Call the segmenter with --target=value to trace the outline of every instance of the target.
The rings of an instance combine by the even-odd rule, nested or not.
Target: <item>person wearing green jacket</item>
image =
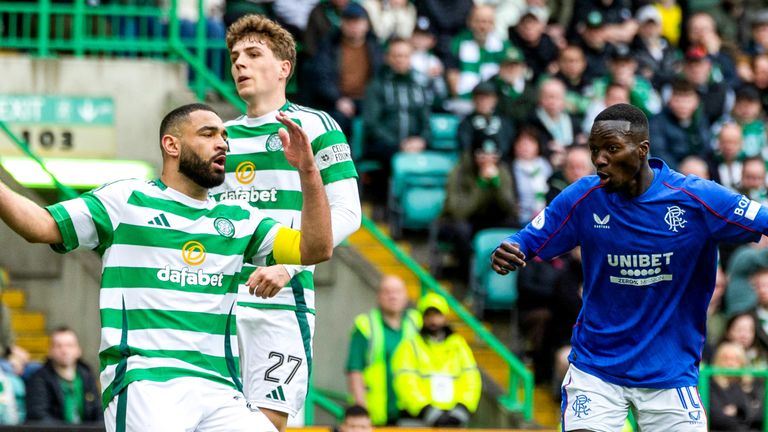
[[[415,336],[421,327],[421,316],[416,310],[409,308],[406,285],[399,276],[385,275],[380,283],[377,299],[378,306],[356,317],[351,339],[346,369],[349,389],[354,399],[354,403],[367,408],[374,426],[395,425],[399,416],[399,411],[392,382],[391,357],[401,340],[407,340]]]
[[[429,293],[421,299],[418,305],[424,324],[420,333],[412,339],[401,342],[393,355],[392,364],[394,376],[394,386],[399,406],[402,411],[400,425],[405,426],[454,427],[466,427],[472,414],[477,410],[482,388],[481,376],[472,352],[465,339],[460,335],[453,332],[447,321],[449,306],[443,297],[434,293]]]

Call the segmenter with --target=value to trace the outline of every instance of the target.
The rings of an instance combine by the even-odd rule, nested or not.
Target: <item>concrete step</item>
[[[26,303],[26,297],[24,291],[19,289],[5,289],[2,293],[1,299],[9,308],[14,309],[20,309],[25,307]]]
[[[46,320],[44,314],[36,311],[14,310],[11,315],[11,322],[13,330],[18,334],[39,331],[44,333],[46,330]]]
[[[17,335],[16,344],[27,350],[30,354],[45,357],[47,354],[49,346],[49,338],[44,332],[36,332],[32,333],[24,333]]]

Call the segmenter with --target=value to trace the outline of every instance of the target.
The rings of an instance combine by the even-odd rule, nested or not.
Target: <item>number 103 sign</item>
[[[111,97],[27,95],[0,95],[0,121],[5,122],[18,137],[28,143],[33,151],[42,157],[53,157],[113,158],[116,153],[116,144],[114,104]],[[22,155],[21,150],[4,134],[0,133],[0,155]]]

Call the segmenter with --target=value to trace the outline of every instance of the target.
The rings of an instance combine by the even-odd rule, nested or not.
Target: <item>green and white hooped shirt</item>
[[[282,260],[286,252],[280,249],[282,231],[289,231],[257,210],[240,202],[198,201],[166,186],[159,181],[124,180],[108,184],[74,199],[47,207],[61,230],[63,243],[52,247],[62,253],[82,248],[96,250],[103,258],[100,298],[101,340],[99,356],[103,407],[131,382],[139,380],[165,381],[179,377],[199,377],[240,389],[238,349],[234,314],[239,276],[244,260],[275,258]]]
[[[223,199],[236,199],[244,201],[286,226],[299,229],[301,225],[302,194],[298,171],[286,161],[277,129],[284,127],[276,119],[278,110],[256,118],[240,117],[225,124],[229,137],[229,150],[226,163],[226,179],[222,186],[212,189],[211,194],[217,201]],[[357,174],[346,138],[337,124],[327,113],[287,102],[279,110],[287,113],[308,134],[324,186],[345,179],[356,178]],[[268,309],[285,309],[315,314],[314,297],[313,266],[308,266],[294,276],[290,284],[272,298],[264,299],[250,295],[244,283],[255,268],[247,265],[242,274],[238,306]],[[259,266],[276,264],[268,256],[267,259],[251,263]]]

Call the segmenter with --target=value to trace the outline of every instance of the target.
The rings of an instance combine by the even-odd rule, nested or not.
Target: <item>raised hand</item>
[[[497,274],[505,275],[512,271],[514,271],[525,266],[525,255],[519,250],[519,244],[506,242],[504,242],[492,253],[491,260],[492,268]]]
[[[279,129],[278,133],[283,145],[284,153],[287,161],[294,167],[301,171],[305,171],[315,169],[316,165],[309,138],[303,129],[291,119],[283,112],[279,112],[275,118],[287,128],[285,129]]]

